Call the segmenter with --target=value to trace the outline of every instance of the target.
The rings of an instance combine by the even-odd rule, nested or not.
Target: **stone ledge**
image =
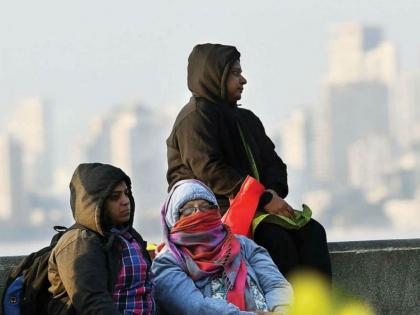
[[[377,250],[386,250],[393,249],[398,250],[415,249],[415,250],[420,248],[420,239],[395,239],[391,240],[383,240],[361,241],[337,242],[330,242],[328,245],[330,253],[334,253],[348,251],[359,251],[370,250],[368,251]]]
[[[331,256],[333,271],[333,281],[334,285],[344,290],[347,294],[361,297],[368,301],[375,309],[378,314],[391,314],[414,315],[420,314],[420,239],[411,239],[407,240],[391,240],[330,243],[329,248]]]

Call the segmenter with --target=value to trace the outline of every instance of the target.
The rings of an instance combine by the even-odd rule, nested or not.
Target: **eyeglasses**
[[[179,210],[181,215],[187,216],[197,211],[200,211],[205,212],[215,210],[219,208],[217,205],[213,204],[205,204],[207,205],[202,205],[195,207],[182,208]]]

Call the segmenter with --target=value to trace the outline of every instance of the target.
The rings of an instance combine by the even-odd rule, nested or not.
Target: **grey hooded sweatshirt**
[[[120,314],[114,306],[112,296],[120,268],[121,253],[118,246],[113,246],[116,239],[115,235],[110,232],[110,226],[106,226],[104,218],[104,204],[105,200],[119,183],[123,181],[131,188],[130,178],[120,169],[110,165],[96,163],[80,164],[75,171],[70,184],[71,198],[70,202],[73,216],[75,220],[81,227],[67,231],[61,238],[53,250],[49,260],[48,277],[51,284],[49,290],[54,297],[50,302],[48,309],[50,315],[61,314],[76,314],[115,315]],[[146,243],[139,234],[132,227],[134,212],[134,200],[130,193],[131,216],[127,226],[128,230],[140,245],[143,256],[148,263],[148,276],[150,268],[151,261],[146,249]]]

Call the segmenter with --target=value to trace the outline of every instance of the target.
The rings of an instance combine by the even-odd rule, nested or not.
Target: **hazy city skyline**
[[[19,207],[32,210],[23,219],[35,226],[48,225],[69,220],[68,181],[75,166],[80,162],[93,160],[117,164],[127,170],[136,181],[137,195],[137,224],[155,233],[158,226],[159,203],[165,193],[165,140],[177,112],[189,98],[186,82],[186,61],[193,44],[209,41],[236,45],[242,53],[242,65],[249,83],[245,88],[243,104],[260,115],[281,156],[288,166],[291,191],[289,198],[297,208],[303,200],[314,206],[315,218],[321,218],[332,238],[343,239],[343,228],[347,228],[347,237],[361,239],[373,223],[378,234],[387,237],[412,236],[416,226],[400,218],[391,223],[389,219],[403,212],[416,218],[420,204],[420,155],[416,148],[420,141],[419,110],[420,98],[416,93],[420,85],[420,42],[413,32],[416,14],[420,6],[409,0],[406,7],[378,2],[343,2],[342,7],[326,0],[324,11],[314,2],[308,1],[282,7],[277,2],[267,2],[265,7],[243,4],[236,8],[231,2],[220,16],[220,23],[213,28],[205,23],[217,15],[212,7],[201,19],[195,16],[188,22],[199,24],[192,30],[184,20],[175,20],[163,10],[159,25],[147,32],[139,26],[150,21],[162,6],[185,17],[198,8],[193,2],[188,9],[166,1],[149,5],[151,15],[137,21],[133,12],[115,12],[118,18],[126,17],[121,24],[105,20],[102,14],[111,12],[112,7],[100,6],[96,22],[87,12],[77,11],[78,1],[68,12],[76,19],[74,25],[66,15],[61,22],[57,18],[65,12],[50,3],[59,14],[34,24],[27,36],[22,25],[10,25],[10,33],[0,33],[5,39],[0,45],[0,106],[3,114],[0,120],[0,161],[11,166],[10,157],[20,155],[26,192]],[[14,197],[5,200],[0,206],[12,204],[16,198],[5,186],[12,179],[4,176],[0,193]],[[348,132],[346,125],[349,119],[357,120],[358,131]],[[0,209],[0,224],[11,214]],[[351,13],[361,12],[356,22],[351,23]],[[48,194],[41,194],[48,183],[54,183]],[[35,18],[22,13],[26,24]],[[45,166],[50,165],[51,172],[42,177]],[[57,22],[57,29],[49,29],[49,22]],[[37,161],[38,152],[43,152],[45,159]],[[42,8],[41,4],[33,8],[35,13]],[[9,35],[22,35],[20,41]],[[15,182],[12,191],[19,191]],[[16,13],[13,4],[8,8]],[[376,12],[374,4],[381,5]],[[10,16],[2,21],[11,22]],[[391,234],[399,229],[401,234]]]
[[[179,109],[186,101],[189,94],[186,85],[186,70],[187,56],[195,44],[208,41],[236,45],[242,53],[242,64],[249,81],[244,94],[243,103],[259,113],[268,127],[287,117],[289,110],[297,105],[317,103],[327,67],[327,39],[331,25],[347,21],[382,26],[387,38],[397,46],[399,51],[398,61],[404,69],[412,69],[419,64],[420,52],[418,38],[415,34],[420,7],[419,2],[406,0],[396,3],[380,1],[306,1],[287,2],[267,1],[258,5],[252,2],[234,1],[227,3],[220,1],[204,8],[198,3],[191,1],[180,2],[158,1],[145,5],[131,0],[117,10],[113,5],[97,1],[74,1],[70,4],[58,4],[52,0],[26,4],[26,10],[21,10],[19,2],[3,4],[0,14],[0,83],[3,88],[0,94],[0,105],[5,118],[9,112],[8,108],[17,102],[21,97],[36,96],[50,100],[56,109],[55,123],[62,128],[59,135],[78,134],[77,142],[82,137],[88,117],[99,110],[105,111],[116,104],[132,100],[141,100],[147,106],[169,110]],[[69,126],[65,123],[69,117],[80,123]],[[67,158],[66,147],[62,147],[60,158]]]

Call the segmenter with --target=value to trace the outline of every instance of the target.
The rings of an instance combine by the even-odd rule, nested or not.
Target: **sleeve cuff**
[[[258,206],[258,210],[262,210],[270,201],[271,203],[271,201],[273,197],[272,193],[268,192],[269,191],[264,191],[262,195],[260,197]]]

